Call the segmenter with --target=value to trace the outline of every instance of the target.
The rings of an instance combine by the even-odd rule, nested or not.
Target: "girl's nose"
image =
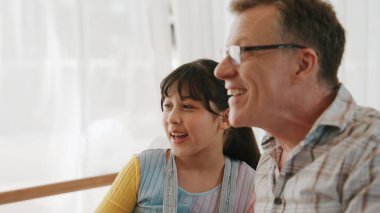
[[[169,114],[167,118],[167,121],[168,123],[177,125],[180,124],[181,118],[180,120],[180,116],[177,110],[173,109]]]

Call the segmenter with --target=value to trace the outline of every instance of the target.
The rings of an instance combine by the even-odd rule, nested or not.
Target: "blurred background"
[[[220,60],[220,51],[224,46],[232,18],[228,11],[229,0],[6,0],[0,0],[0,192],[21,188],[117,172],[128,162],[132,155],[150,147],[166,146],[161,120],[159,82],[178,65],[203,57]],[[380,110],[380,13],[380,0],[331,0],[347,33],[347,44],[342,66],[339,72],[340,79],[349,89],[358,103]],[[70,212],[75,213],[92,212],[107,191],[108,187],[94,189],[43,198],[0,206],[0,212],[57,213]],[[265,132],[255,128],[258,142]]]

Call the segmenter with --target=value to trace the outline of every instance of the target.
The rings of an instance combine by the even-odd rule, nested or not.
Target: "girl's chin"
[[[177,145],[185,143],[187,141],[187,137],[183,138],[171,138],[171,142],[173,145]]]

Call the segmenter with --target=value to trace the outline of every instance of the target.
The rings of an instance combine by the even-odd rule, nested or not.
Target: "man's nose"
[[[214,71],[214,75],[218,78],[222,80],[225,80],[231,77],[236,73],[235,68],[231,62],[231,60],[227,57],[225,57],[217,66]]]

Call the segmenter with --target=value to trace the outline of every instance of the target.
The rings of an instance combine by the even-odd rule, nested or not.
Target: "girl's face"
[[[168,95],[163,102],[163,125],[171,145],[173,154],[176,156],[190,157],[201,153],[219,151],[223,149],[223,133],[225,129],[225,126],[221,116],[217,116],[206,110],[202,102],[187,97],[187,92],[183,90],[183,98],[182,101],[177,91],[176,85],[173,85],[170,89]]]

